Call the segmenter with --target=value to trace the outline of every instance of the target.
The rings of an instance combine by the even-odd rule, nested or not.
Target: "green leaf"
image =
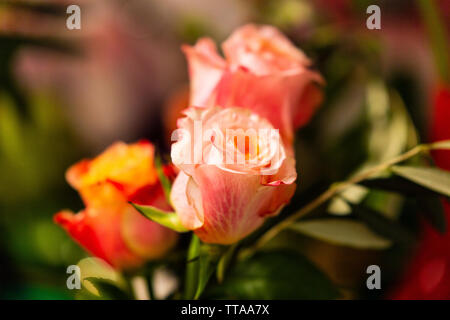
[[[125,292],[118,287],[111,280],[99,278],[91,277],[90,277],[83,279],[90,282],[97,289],[100,294],[100,298],[106,299],[125,300],[129,300],[130,296]]]
[[[401,166],[393,166],[391,169],[394,173],[427,188],[444,195],[450,198],[450,172],[442,170],[437,168],[425,167]]]
[[[157,154],[155,157],[155,166],[158,177],[163,189],[166,199],[170,205],[171,203],[170,197],[171,191],[171,183],[167,177],[164,173],[163,167],[162,164],[161,159]]]
[[[338,297],[339,293],[329,279],[303,256],[297,253],[283,250],[275,251],[259,252],[252,256],[237,263],[234,267],[230,268],[229,273],[222,284],[211,288],[207,293],[208,298],[243,299],[333,299]]]
[[[88,257],[81,260],[77,264],[81,271],[81,282],[83,286],[83,293],[82,295],[85,299],[89,296],[93,296],[99,299],[100,297],[100,293],[98,289],[89,281],[85,281],[86,279],[91,278],[101,279],[116,284],[114,285],[126,291],[127,285],[125,280],[121,274],[104,261],[98,258],[92,257]]]
[[[365,225],[357,221],[340,219],[320,219],[300,222],[296,223],[290,227],[291,229],[323,241],[329,242],[333,244],[346,246],[361,249],[385,249],[391,245],[390,241],[381,237],[373,232]]]
[[[83,287],[82,289],[77,291],[74,298],[77,300],[103,300],[105,299],[101,297],[92,293],[85,288]]]
[[[152,206],[139,205],[134,203],[129,203],[144,216],[149,219],[160,224],[177,232],[188,232],[189,230],[184,227],[181,223],[177,214],[173,212],[168,212],[164,211]]]
[[[334,215],[341,215],[339,216],[347,215],[351,213],[351,209],[346,202],[350,202],[354,204],[358,204],[367,196],[368,192],[367,188],[365,188],[359,185],[351,185],[341,192],[340,191],[339,195],[333,198],[328,207],[328,212]]]
[[[352,212],[359,218],[366,223],[369,228],[376,233],[395,242],[404,244],[407,243],[411,243],[413,239],[411,233],[402,226],[396,222],[387,218],[379,212],[369,208],[361,206],[357,206],[350,204],[352,208]]]
[[[351,208],[348,204],[347,201],[338,196],[336,196],[331,199],[327,209],[330,214],[339,216],[343,216],[351,214]]]
[[[368,179],[360,182],[359,184],[369,188],[374,189],[398,193],[407,196],[411,196],[415,197],[420,196],[433,196],[437,193],[427,188],[425,188],[417,184],[399,176],[393,176],[388,178],[384,178]]]
[[[369,160],[364,164],[365,166],[386,161],[400,154],[407,147],[410,134],[411,122],[407,111],[400,97],[394,92],[390,93],[385,83],[379,79],[374,79],[368,83],[367,90],[367,110],[370,121],[370,129],[367,144],[368,144]]]

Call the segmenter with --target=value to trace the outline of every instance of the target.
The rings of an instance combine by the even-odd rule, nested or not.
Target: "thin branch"
[[[434,148],[437,144],[431,144],[429,145],[418,145],[405,153],[373,167],[357,175],[346,181],[331,185],[326,191],[295,213],[275,225],[270,229],[258,240],[254,246],[250,248],[250,252],[253,252],[260,248],[293,223],[306,215],[330,199],[350,186],[356,184],[381,172],[393,165],[406,160],[422,152],[424,152]]]

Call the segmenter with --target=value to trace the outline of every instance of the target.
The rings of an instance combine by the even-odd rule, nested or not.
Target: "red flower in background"
[[[422,241],[402,283],[393,295],[394,299],[450,299],[450,204],[447,200],[443,200],[446,214],[447,224],[447,231],[443,236],[426,224],[423,225]],[[441,140],[450,139],[450,88],[442,86],[435,91],[433,102],[434,110],[433,114],[432,137],[433,140]],[[438,150],[433,153],[436,165],[445,170],[450,170],[450,150]]]
[[[153,163],[154,153],[154,146],[146,140],[130,145],[120,142],[115,143],[106,150],[102,154],[91,160],[83,160],[72,166],[67,172],[66,176],[68,183],[80,193],[86,208],[77,214],[64,210],[55,215],[55,222],[59,224],[69,233],[72,238],[93,255],[103,259],[117,269],[126,269],[139,267],[147,260],[160,258],[174,245],[177,237],[175,232],[145,218],[130,205],[128,201],[154,206],[166,210],[171,209],[167,203]]]
[[[439,86],[435,93],[434,100],[434,112],[432,132],[432,140],[441,140],[450,139],[450,86]],[[433,156],[437,165],[438,166],[446,170],[450,170],[450,150],[439,150],[433,152]]]

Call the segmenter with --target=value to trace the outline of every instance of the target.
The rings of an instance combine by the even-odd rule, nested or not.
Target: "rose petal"
[[[75,241],[92,254],[104,260],[117,269],[123,269],[134,268],[138,266],[142,263],[142,259],[133,253],[128,247],[122,239],[120,227],[121,217],[121,211],[117,209],[115,210],[108,210],[94,209],[90,208],[75,214],[68,211],[62,211],[56,214],[54,218],[55,222],[63,227]]]
[[[214,166],[202,166],[196,170],[194,180],[200,189],[201,197],[196,197],[195,201],[202,201],[204,223],[202,227],[194,231],[204,242],[226,244],[233,243],[243,238],[258,228],[264,221],[263,216],[277,214],[281,208],[292,196],[296,185],[289,185],[278,187],[261,185],[259,176],[249,175],[241,175],[224,171]]]
[[[196,190],[196,186],[193,182],[191,177],[187,175],[183,172],[180,172],[174,182],[172,186],[171,195],[171,201],[174,206],[183,226],[190,230],[194,230],[201,227],[203,224],[203,211],[201,207],[199,207],[200,211],[198,211],[194,206],[195,202],[196,203],[201,206],[201,200],[194,199],[198,196],[198,191]]]
[[[124,241],[132,252],[136,253],[137,255],[146,259],[157,259],[162,257],[175,243],[178,235],[170,229],[161,227],[158,223],[152,221],[144,217],[131,206],[127,206],[124,211],[121,223],[121,233]]]
[[[210,97],[221,77],[226,64],[222,57],[218,55],[215,43],[211,39],[205,38],[201,38],[193,47],[185,45],[182,49],[186,56],[188,61],[191,90],[190,91],[190,105],[199,106],[206,106]]]

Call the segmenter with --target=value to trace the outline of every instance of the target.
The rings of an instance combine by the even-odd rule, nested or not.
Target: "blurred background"
[[[116,140],[131,142],[143,138],[151,139],[164,153],[170,150],[170,134],[181,109],[187,106],[188,82],[186,62],[179,47],[184,43],[193,44],[199,37],[208,36],[220,43],[237,27],[248,22],[270,24],[279,28],[314,61],[314,66],[326,79],[324,102],[310,124],[298,132],[296,143],[298,170],[301,179],[294,203],[301,205],[324,186],[349,176],[358,170],[401,153],[420,142],[430,141],[434,96],[448,80],[449,67],[443,55],[448,55],[448,39],[441,31],[450,32],[450,1],[390,0],[378,1],[354,0],[238,0],[222,1],[200,0],[124,0],[28,1],[0,0],[0,299],[72,299],[74,294],[65,287],[66,267],[87,256],[52,220],[52,215],[63,207],[77,211],[83,207],[78,195],[64,180],[65,169],[80,159],[94,156]],[[344,249],[316,240],[295,238],[294,244],[347,292],[346,298],[385,298],[397,286],[416,244],[394,246],[386,251]],[[406,202],[394,194],[371,192],[364,201],[393,219],[398,219],[414,233],[419,234],[420,222],[416,215],[403,213],[414,210],[414,204]],[[383,265],[383,291],[375,293],[364,291],[365,267],[373,262]],[[371,3],[381,6],[381,30],[367,30],[367,8]],[[72,3],[81,7],[81,30],[68,30],[66,9]],[[335,200],[328,209],[338,214],[347,208]],[[427,2],[436,4],[435,11],[430,11]],[[355,189],[348,197],[361,197]],[[292,235],[284,234],[281,238],[291,239]]]

